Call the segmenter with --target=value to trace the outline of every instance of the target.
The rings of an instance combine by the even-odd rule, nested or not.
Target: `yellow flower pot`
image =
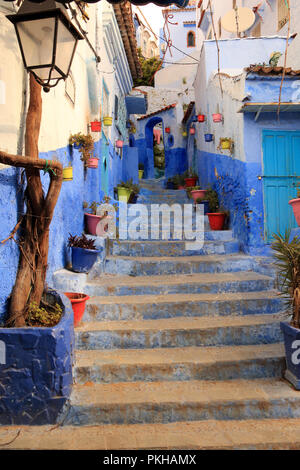
[[[73,179],[73,169],[70,165],[70,167],[67,167],[63,168],[63,181],[72,181]]]
[[[108,116],[104,116],[106,117],[103,117],[103,124],[106,126],[111,126],[112,124],[112,117]]]
[[[185,131],[183,131],[182,134],[183,137],[187,137],[187,132]]]
[[[143,177],[144,170],[138,170],[139,175],[139,179],[142,179]]]
[[[224,149],[228,150],[231,149],[231,141],[226,139],[222,139],[224,140],[221,140],[221,148]]]
[[[119,201],[125,202],[127,203],[129,199],[131,192],[131,190],[123,187],[118,187],[118,197]]]

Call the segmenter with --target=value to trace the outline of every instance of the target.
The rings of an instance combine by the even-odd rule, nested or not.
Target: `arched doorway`
[[[145,127],[146,151],[147,155],[146,156],[147,162],[146,160],[147,172],[148,178],[159,178],[164,176],[165,172],[165,159],[164,136],[163,121],[161,117],[152,117],[147,123]]]

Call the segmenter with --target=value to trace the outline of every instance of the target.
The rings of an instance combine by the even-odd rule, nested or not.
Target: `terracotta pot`
[[[226,214],[224,213],[207,213],[211,230],[222,230],[224,226]]]
[[[198,179],[198,177],[191,177],[189,178],[185,178],[185,186],[187,187],[191,187],[196,186],[196,183]]]
[[[71,293],[67,292],[63,294],[66,295],[69,299],[71,303],[73,311],[74,317],[74,327],[77,327],[81,321],[82,318],[85,310],[85,306],[86,302],[90,297],[85,294],[81,293]]]
[[[205,120],[205,115],[201,114],[200,114],[197,116],[198,122],[204,122]]]
[[[218,113],[216,113],[212,115],[213,119],[213,122],[222,122],[223,120],[223,118],[222,114]]]
[[[98,158],[93,157],[88,159],[87,164],[88,168],[98,168]]]
[[[292,206],[295,218],[298,225],[300,228],[300,198],[296,198],[291,200],[290,199],[289,204]]]
[[[99,121],[94,121],[90,123],[91,127],[91,131],[94,132],[101,132],[101,122]]]
[[[191,193],[192,197],[194,201],[195,203],[199,198],[204,199],[206,192],[206,190],[195,190],[191,191]]]

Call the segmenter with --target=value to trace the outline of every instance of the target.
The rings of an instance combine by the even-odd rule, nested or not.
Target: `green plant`
[[[300,240],[297,236],[290,240],[290,230],[287,230],[284,235],[272,234],[275,240],[271,246],[275,253],[276,265],[278,269],[278,282],[281,296],[285,298],[288,313],[292,315],[292,318],[290,324],[294,327],[300,329]]]
[[[198,178],[198,174],[192,169],[189,169],[185,171],[183,175],[184,179],[189,178],[196,178],[194,177]]]
[[[79,133],[70,135],[69,140],[69,145],[75,145],[79,146],[79,151],[81,154],[81,160],[86,164],[89,159],[92,158],[94,149],[94,141],[93,137],[89,134],[85,135],[80,132]]]
[[[57,303],[55,305],[45,304],[42,299],[41,304],[46,306],[44,307],[39,306],[34,302],[30,303],[27,311],[26,322],[26,326],[33,327],[52,327],[59,323],[60,319],[62,315],[62,310],[61,306]]]
[[[216,213],[220,211],[219,199],[218,196],[217,192],[210,187],[209,187],[206,192],[205,195],[205,199],[208,201],[209,205],[209,209],[211,213]]]
[[[94,243],[94,241],[95,240],[87,238],[83,233],[80,238],[79,236],[69,234],[68,242],[68,246],[71,247],[81,248],[86,249],[95,250],[97,249]]]
[[[111,200],[112,199],[108,196],[104,196],[102,200],[99,202],[93,201],[89,203],[85,201],[83,203],[83,208],[89,210],[91,214],[96,215],[97,215],[97,208],[102,205],[105,204],[110,204]],[[118,209],[118,205],[115,203],[113,204],[112,204],[116,211]]]

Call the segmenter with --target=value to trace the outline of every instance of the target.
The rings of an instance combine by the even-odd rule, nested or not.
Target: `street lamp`
[[[66,79],[69,73],[76,48],[79,39],[83,39],[83,36],[74,26],[68,16],[64,6],[52,0],[47,0],[40,4],[34,3],[28,0],[24,1],[17,14],[13,15],[7,15],[8,20],[14,24],[19,45],[24,65],[27,71],[32,72],[37,82],[43,86],[44,91],[48,92],[50,88],[56,86],[59,80]]]

